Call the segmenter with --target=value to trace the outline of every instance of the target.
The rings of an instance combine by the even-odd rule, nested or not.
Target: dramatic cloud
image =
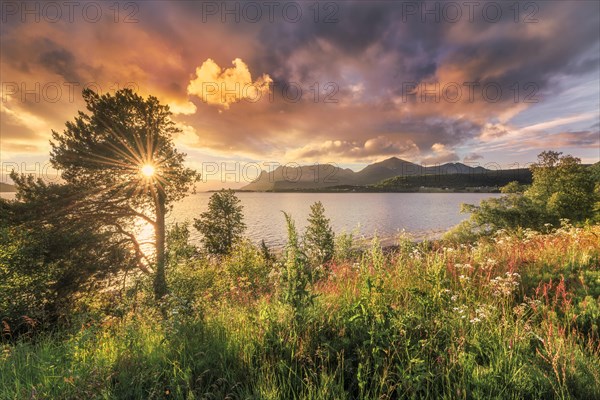
[[[243,100],[247,100],[251,102],[259,101],[261,97],[269,92],[269,86],[273,81],[267,74],[263,74],[257,80],[253,81],[247,65],[241,59],[237,58],[232,62],[235,67],[223,69],[220,67],[211,59],[206,60],[201,66],[196,69],[196,77],[189,84],[187,88],[187,93],[191,95],[195,95],[199,97],[206,103],[212,105],[217,105],[229,109],[230,105]]]
[[[170,107],[179,126],[186,128],[177,141],[190,155],[262,160],[292,159],[300,163],[324,158],[328,161],[365,162],[394,155],[414,161],[438,162],[477,159],[502,162],[535,158],[535,152],[566,146],[572,154],[590,161],[597,160],[600,68],[600,6],[598,2],[537,2],[535,14],[506,2],[492,2],[502,8],[497,18],[483,13],[489,2],[478,2],[472,19],[469,10],[458,1],[463,16],[451,21],[441,11],[445,2],[352,1],[323,3],[297,2],[301,17],[292,21],[293,11],[279,4],[272,13],[260,2],[261,16],[253,20],[241,2],[215,2],[217,9],[209,12],[206,2],[139,2],[134,22],[125,23],[125,13],[116,19],[112,8],[103,6],[102,18],[92,23],[78,13],[74,21],[68,21],[66,8],[60,21],[36,20],[33,16],[3,15],[0,68],[2,72],[1,146],[3,159],[17,160],[30,155],[46,156],[51,129],[61,130],[84,106],[79,92],[86,86],[105,93],[131,86],[144,96],[154,95]],[[416,4],[415,13],[407,11],[405,4]],[[56,85],[63,91],[54,96]]]

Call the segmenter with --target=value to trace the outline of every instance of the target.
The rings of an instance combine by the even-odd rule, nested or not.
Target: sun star
[[[142,166],[140,170],[143,176],[148,177],[148,178],[153,176],[155,172],[155,167],[149,164],[146,164]]]

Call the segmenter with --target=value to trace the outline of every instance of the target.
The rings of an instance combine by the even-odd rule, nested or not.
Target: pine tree
[[[334,234],[330,224],[330,220],[325,215],[325,209],[320,201],[311,205],[311,212],[308,219],[308,225],[304,236],[304,240],[308,255],[312,263],[319,265],[325,264],[332,260],[334,253]]]
[[[246,226],[243,220],[242,206],[239,199],[232,190],[223,190],[213,194],[209,200],[208,211],[202,213],[199,219],[195,219],[194,227],[204,235],[202,241],[206,250],[211,254],[216,255],[226,255],[230,253],[233,245],[241,239]]]
[[[150,96],[145,99],[129,89],[118,90],[115,94],[98,94],[87,88],[82,94],[89,113],[79,112],[73,121],[67,122],[65,130],[61,133],[54,131],[50,161],[55,168],[61,172],[61,178],[85,197],[75,206],[91,218],[101,219],[103,224],[129,237],[139,250],[131,225],[135,219],[140,219],[151,225],[155,232],[154,288],[156,298],[160,298],[167,293],[165,273],[165,215],[172,205],[193,190],[194,184],[199,178],[198,174],[184,165],[185,155],[175,148],[173,137],[180,132],[171,118],[169,107],[161,104],[156,97]]]

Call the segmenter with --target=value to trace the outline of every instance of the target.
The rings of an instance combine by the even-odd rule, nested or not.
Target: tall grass
[[[577,228],[567,226],[546,234],[531,231],[499,232],[495,237],[468,244],[439,242],[415,244],[402,240],[397,251],[383,251],[375,240],[371,248],[357,255],[346,240],[324,276],[315,282],[292,282],[290,276],[308,276],[306,261],[294,247],[270,268],[259,250],[244,242],[232,255],[215,261],[197,257],[172,263],[168,272],[172,292],[160,309],[167,309],[166,317],[152,303],[149,282],[123,293],[120,299],[98,296],[93,304],[86,304],[71,326],[27,338],[11,339],[7,333],[0,352],[0,399],[336,399],[341,398],[374,399],[418,398],[427,399],[600,399],[600,226]],[[300,293],[311,301],[291,302],[292,294]]]

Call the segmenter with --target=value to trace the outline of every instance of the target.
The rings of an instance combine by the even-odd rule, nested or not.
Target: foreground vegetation
[[[258,247],[244,239],[243,207],[234,192],[223,190],[212,195],[207,208],[192,224],[202,234],[201,249],[189,243],[189,223],[166,228],[165,217],[173,203],[192,191],[199,174],[184,166],[185,156],[174,148],[173,135],[178,133],[168,108],[151,96],[145,99],[126,89],[101,96],[87,89],[83,94],[88,113],[81,112],[61,133],[54,132],[50,159],[64,181],[51,184],[30,176],[11,174],[17,190],[15,201],[0,200],[0,399],[278,399],[515,398],[599,399],[600,395],[600,163],[585,169],[578,158],[544,151],[531,169],[532,185],[513,182],[502,189],[506,196],[465,207],[471,217],[439,241],[417,243],[402,235],[393,249],[383,249],[376,238],[368,249],[359,249],[351,234],[335,235],[321,203],[312,204],[306,232],[297,232],[292,218],[284,213],[288,229],[287,247],[277,255],[263,243]],[[146,254],[136,232],[142,222],[154,230],[154,254]]]
[[[3,345],[0,357],[0,399],[42,398],[233,398],[289,399],[294,398],[563,398],[592,399],[600,397],[600,271],[599,226],[576,228],[567,225],[545,234],[529,230],[502,232],[469,245],[439,242],[415,244],[401,237],[398,248],[385,254],[375,239],[370,249],[360,253],[351,247],[348,235],[337,238],[335,258],[315,281],[289,290],[290,257],[300,257],[292,245],[278,261],[247,242],[240,242],[228,256],[219,260],[190,252],[185,227],[180,226],[170,234],[169,294],[159,311],[154,305],[151,281],[133,287],[80,298],[69,329],[39,334],[31,341],[24,335]],[[5,326],[5,336],[10,337],[10,327]]]

